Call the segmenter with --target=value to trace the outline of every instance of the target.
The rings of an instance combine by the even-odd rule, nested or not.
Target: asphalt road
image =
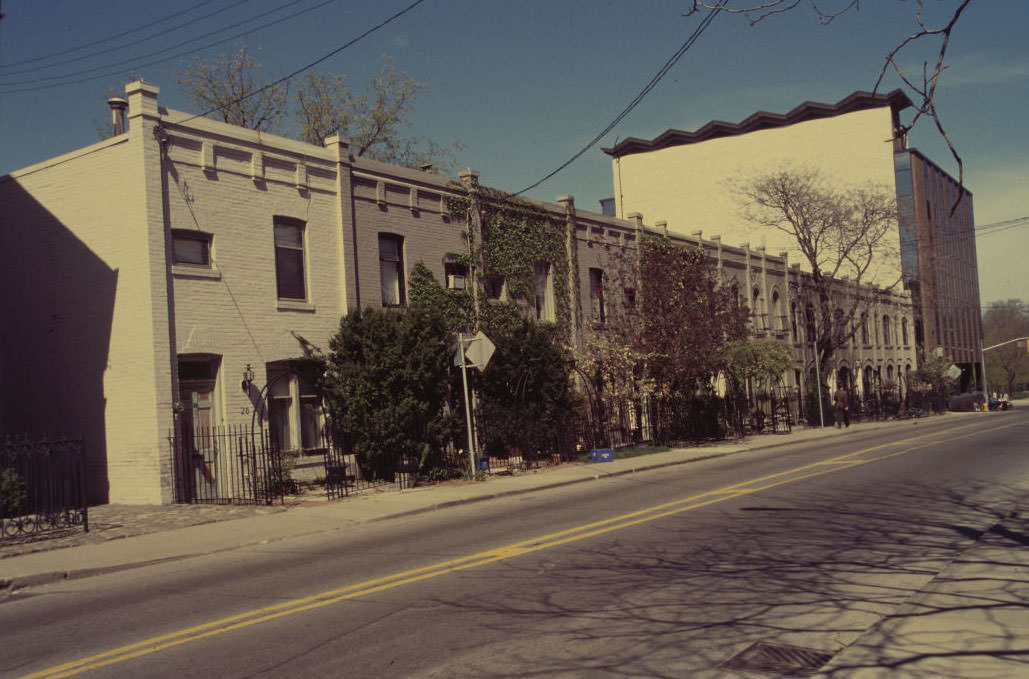
[[[611,677],[760,677],[724,668],[721,664],[757,640],[833,653],[845,647],[927,582],[1029,494],[1029,412],[1015,411],[988,419],[924,420],[907,427],[722,458],[360,526],[347,535],[325,534],[26,590],[0,604],[0,675],[43,677]]]

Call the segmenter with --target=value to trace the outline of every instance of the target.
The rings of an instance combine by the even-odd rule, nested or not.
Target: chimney
[[[125,115],[128,104],[126,99],[118,97],[111,97],[107,102],[111,109],[112,116],[111,121],[112,132],[114,136],[120,135],[126,131]]]

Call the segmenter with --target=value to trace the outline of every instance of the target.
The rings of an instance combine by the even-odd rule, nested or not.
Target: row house
[[[176,459],[168,436],[178,428],[266,425],[279,447],[302,450],[318,446],[323,417],[307,350],[327,345],[344,315],[355,309],[404,307],[408,301],[408,275],[420,261],[448,288],[472,285],[466,265],[470,235],[483,227],[453,210],[454,203],[477,200],[488,191],[470,169],[456,181],[433,172],[352,157],[347,140],[334,136],[317,146],[164,108],[156,86],[139,80],[126,86],[126,97],[112,99],[113,137],[0,177],[0,277],[7,292],[0,300],[6,330],[0,337],[0,431],[78,435],[86,441],[89,496],[92,502],[163,503],[176,501]],[[524,301],[525,312],[541,321],[564,323],[572,350],[583,351],[588,332],[611,310],[616,255],[633,251],[645,231],[667,233],[666,225],[646,226],[638,213],[625,219],[578,210],[571,196],[551,202],[530,201],[564,241],[552,257],[533,264],[534,288]],[[803,333],[804,275],[782,255],[722,244],[720,239],[667,234],[678,243],[704,249],[743,293],[754,314],[754,333],[792,341],[797,353],[797,369],[786,379],[799,390],[806,384],[809,346]],[[910,297],[883,298],[870,316],[868,342],[855,341],[838,368],[887,374],[908,369],[915,358],[909,345]],[[485,303],[508,296],[507,282],[488,271],[480,291]],[[621,301],[631,300],[635,291],[628,285],[617,292]]]

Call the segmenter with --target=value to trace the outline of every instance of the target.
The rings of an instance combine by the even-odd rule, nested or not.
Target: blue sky
[[[605,127],[628,104],[697,26],[701,18],[682,16],[686,0],[426,0],[412,11],[317,68],[343,74],[358,88],[379,68],[381,54],[391,54],[398,69],[430,84],[418,99],[412,131],[445,142],[457,139],[465,145],[458,163],[480,171],[483,183],[510,191],[522,190],[562,164]],[[108,118],[105,100],[138,75],[161,87],[161,102],[174,109],[193,110],[177,86],[175,71],[188,57],[155,64],[149,62],[182,52],[210,58],[235,49],[245,39],[269,78],[281,76],[317,59],[410,4],[412,0],[335,0],[239,0],[6,0],[0,25],[0,174],[94,142],[97,125]],[[808,4],[752,27],[740,16],[720,16],[650,94],[611,134],[567,169],[527,194],[545,200],[570,193],[582,209],[598,210],[598,200],[612,194],[610,160],[600,149],[628,136],[650,138],[669,128],[694,129],[713,119],[736,122],[759,110],[783,113],[806,100],[834,103],[853,91],[873,88],[887,52],[914,30],[914,1],[875,0],[823,27]],[[965,161],[965,183],[973,192],[978,225],[1029,216],[1029,135],[1026,124],[1029,95],[1029,54],[1023,32],[1029,21],[1029,4],[1021,0],[973,0],[954,32],[937,98],[943,122]],[[1014,297],[1029,300],[1029,275],[1025,275],[1029,225],[985,232],[978,240],[983,303]],[[913,131],[909,142],[954,175],[957,167],[928,120]],[[935,57],[935,42],[903,54],[901,64],[916,76],[923,60]],[[951,11],[957,0],[924,0],[929,23]],[[130,31],[125,36],[44,61],[26,61]],[[85,59],[82,55],[135,41],[140,43]],[[301,12],[306,12],[264,30],[261,24]],[[137,31],[132,29],[179,13],[177,17]],[[237,33],[246,35],[217,46],[208,45]],[[898,86],[896,78],[886,78],[883,92]],[[28,71],[72,57],[74,62]],[[183,28],[155,36],[180,23]],[[59,83],[58,87],[19,91]]]

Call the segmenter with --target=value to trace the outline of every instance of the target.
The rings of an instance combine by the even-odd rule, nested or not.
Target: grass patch
[[[660,445],[642,444],[613,450],[613,459],[624,459],[631,458],[663,452],[671,450],[669,446]],[[575,457],[575,461],[590,462],[590,452],[587,450],[582,452]]]

